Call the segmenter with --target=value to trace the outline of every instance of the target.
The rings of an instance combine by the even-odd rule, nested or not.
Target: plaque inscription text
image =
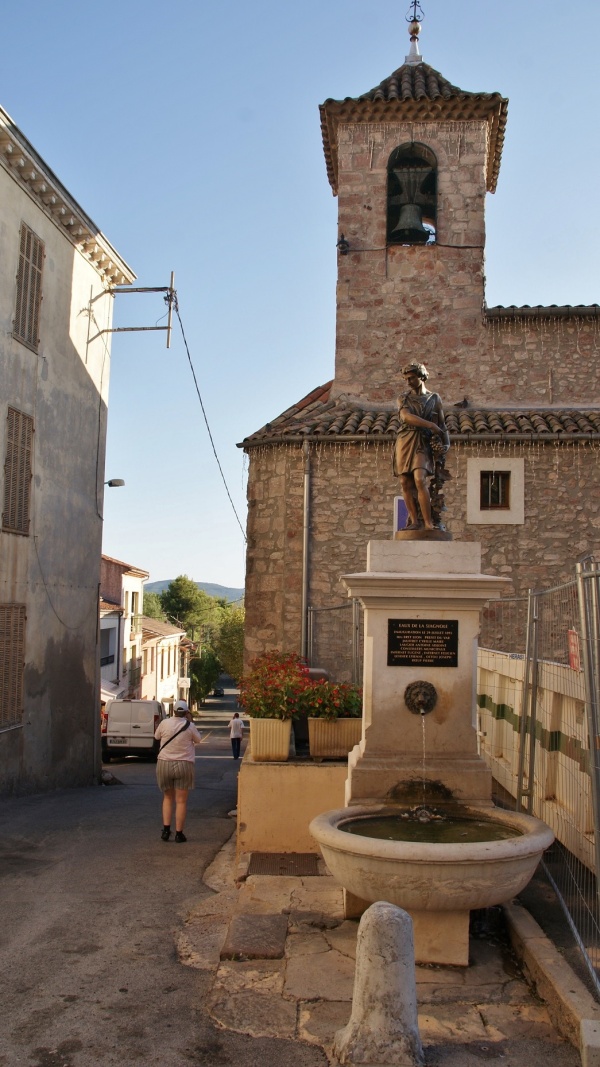
[[[447,621],[399,619],[388,619],[388,639],[387,666],[413,666],[458,667],[458,621]]]

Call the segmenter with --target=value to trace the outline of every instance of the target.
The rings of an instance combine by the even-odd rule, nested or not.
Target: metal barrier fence
[[[332,680],[339,682],[351,682],[355,684],[362,684],[362,611],[358,599],[353,599],[344,604],[332,607],[308,607],[308,659],[309,665],[327,670]]]
[[[528,597],[489,602],[483,614],[478,661],[479,749],[493,771],[496,803],[514,806],[546,821],[555,831],[556,841],[544,856],[543,867],[559,898],[596,989],[600,995],[600,910],[598,892],[600,825],[598,801],[600,796],[599,708],[600,650],[600,567],[589,560],[577,566],[577,580],[543,591],[531,591]]]

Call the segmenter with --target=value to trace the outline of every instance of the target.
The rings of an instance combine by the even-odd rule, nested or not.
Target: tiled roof
[[[149,638],[158,636],[163,637],[173,636],[179,634],[183,634],[186,632],[181,627],[177,627],[165,621],[149,617],[142,616],[141,621],[144,638],[149,637]]]
[[[529,305],[515,306],[517,305],[486,307],[485,310],[486,319],[552,318],[600,318],[600,304],[591,305]]]
[[[273,421],[248,437],[238,446],[246,449],[267,444],[325,440],[347,441],[392,439],[399,429],[398,411],[391,406],[366,408],[343,398],[336,401],[329,400],[332,381],[312,392]],[[600,439],[600,409],[483,409],[467,407],[447,406],[445,412],[447,424],[452,440],[528,439]]]
[[[357,122],[371,122],[484,119],[489,123],[489,149],[487,177],[487,190],[494,193],[497,182],[507,117],[508,101],[498,93],[477,93],[464,91],[453,85],[432,67],[424,63],[403,65],[378,86],[357,98],[348,97],[340,101],[329,99],[320,107],[323,141],[328,175],[334,194],[337,194],[338,167],[337,128],[340,123]]]
[[[127,573],[133,576],[149,578],[149,572],[120,560],[110,557],[105,554],[102,554],[102,560],[103,560],[116,565],[122,569],[124,573]]]
[[[107,611],[123,613],[124,609],[123,606],[117,603],[109,601],[105,598],[101,596],[99,602],[99,607],[100,611],[109,612]]]

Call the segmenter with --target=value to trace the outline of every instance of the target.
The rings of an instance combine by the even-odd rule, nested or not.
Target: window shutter
[[[26,610],[24,605],[12,604],[0,604],[0,727],[20,724],[23,714],[23,676],[25,652],[25,642]]]
[[[20,234],[20,249],[16,283],[16,308],[14,322],[14,336],[36,352],[39,346],[39,331],[42,294],[42,274],[44,254],[44,244],[30,228],[22,223]]]
[[[4,469],[4,509],[2,515],[2,531],[29,535],[32,466],[33,418],[13,408],[8,408],[6,451]]]

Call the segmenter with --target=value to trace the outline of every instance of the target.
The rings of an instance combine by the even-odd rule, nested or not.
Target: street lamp
[[[116,479],[110,479],[103,484],[112,487],[121,487],[125,485],[124,479],[114,478]]]

